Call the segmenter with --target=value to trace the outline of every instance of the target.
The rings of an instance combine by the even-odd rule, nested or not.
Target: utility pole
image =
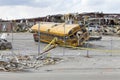
[[[65,23],[63,24],[64,30],[64,45],[66,45],[66,41],[65,30]],[[63,46],[63,57],[65,54],[65,50]]]
[[[38,24],[38,34],[39,38],[38,43],[38,55],[40,55],[40,21]]]

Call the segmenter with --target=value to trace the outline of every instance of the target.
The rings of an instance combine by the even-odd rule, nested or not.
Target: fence
[[[49,53],[49,56],[87,56],[85,55],[94,56],[119,56],[120,50],[120,37],[118,36],[104,36],[103,35],[102,40],[98,41],[87,41],[85,46],[83,47],[75,47],[69,46],[65,47],[57,46],[57,47],[53,49],[46,53]],[[7,38],[8,41],[12,43],[13,48],[10,50],[1,50],[0,53],[3,54],[10,54],[14,55],[18,54],[23,55],[37,55],[41,53],[41,51],[42,53],[44,48],[47,44],[48,43],[38,42],[40,43],[34,42],[33,35],[33,33],[26,32],[20,33],[15,33],[11,30],[12,31],[8,34],[10,34]]]

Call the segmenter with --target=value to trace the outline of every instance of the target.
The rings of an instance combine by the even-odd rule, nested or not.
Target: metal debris
[[[7,72],[12,71],[19,71],[27,69],[39,69],[41,67],[48,65],[54,65],[55,63],[60,61],[61,59],[60,58],[46,57],[39,59],[41,58],[38,59],[34,57],[36,56],[32,56],[26,55],[23,56],[19,55],[21,56],[17,56],[11,57],[13,56],[7,57],[4,56],[4,58],[2,54],[0,57],[0,70],[2,70],[6,72],[7,70]]]

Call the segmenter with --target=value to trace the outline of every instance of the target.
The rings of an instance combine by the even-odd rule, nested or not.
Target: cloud
[[[119,4],[120,4],[120,0],[112,1],[114,0],[9,0],[11,1],[5,0],[0,0],[0,17],[4,19],[9,18],[7,19],[22,18],[26,18],[37,17],[49,15],[56,14],[75,13],[78,12],[80,13],[85,12],[97,12],[114,13],[120,13]]]
[[[12,7],[8,6],[4,6],[6,7],[0,7],[0,11],[1,9],[0,14],[1,16],[0,17],[3,19],[14,19],[25,18],[29,18],[36,17],[45,16],[49,14],[52,14],[53,10],[52,12],[51,8],[40,8],[36,7],[38,8],[34,7],[22,6],[15,6],[17,7],[10,6]]]
[[[104,5],[105,0],[86,0],[86,5],[89,6],[95,6]]]
[[[36,7],[47,7],[53,5],[59,1],[56,0],[53,1],[49,0],[9,0],[11,1],[5,0],[0,0],[0,6],[23,6]]]
[[[81,7],[82,11],[87,12],[99,12],[112,13],[120,13],[120,9],[118,8],[120,3],[120,0],[112,1],[114,0],[82,0],[82,7],[81,5],[82,9]],[[79,7],[78,5],[77,7]]]
[[[0,6],[9,6],[22,5],[26,5],[31,4],[31,0],[9,0],[11,1],[5,0],[0,0]]]

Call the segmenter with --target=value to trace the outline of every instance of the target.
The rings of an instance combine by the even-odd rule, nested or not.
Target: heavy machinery
[[[40,37],[40,41],[48,43],[52,41],[54,37],[58,37],[56,38],[58,39],[56,43],[59,45],[63,45],[74,46],[84,46],[82,45],[86,42],[85,41],[89,39],[89,35],[85,27],[82,26],[82,27],[78,24],[73,24],[57,23],[39,23],[41,24],[37,24],[31,27],[31,29],[34,33],[33,36],[35,41],[38,42]],[[40,33],[40,34],[37,33],[41,32]]]

